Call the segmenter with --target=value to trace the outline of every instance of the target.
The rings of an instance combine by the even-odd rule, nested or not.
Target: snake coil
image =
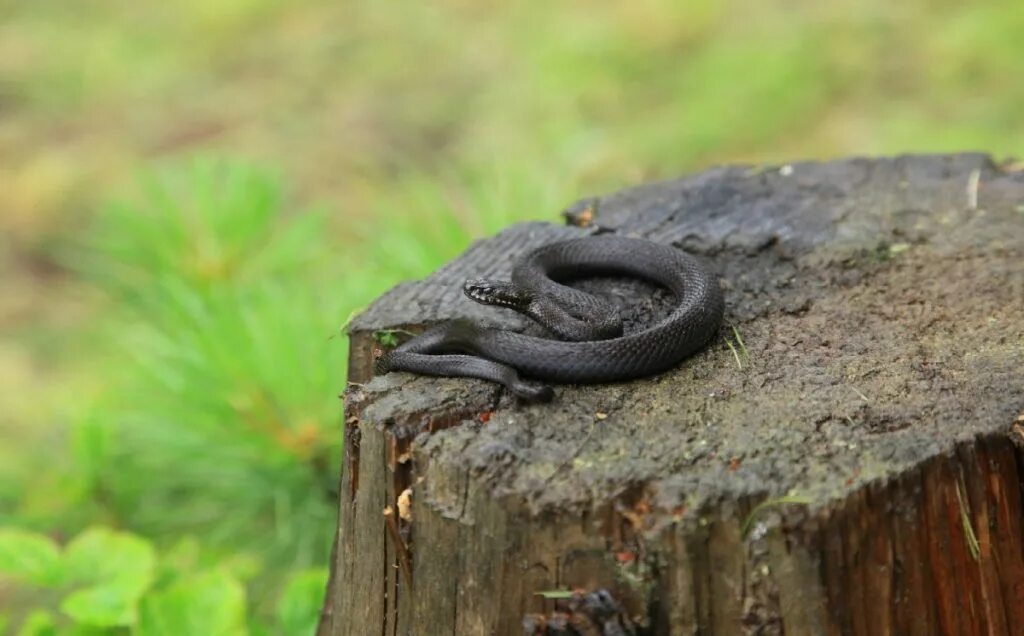
[[[632,379],[665,371],[702,348],[717,331],[722,321],[724,304],[718,280],[694,257],[678,249],[640,239],[602,235],[556,242],[533,250],[514,266],[511,281],[469,280],[464,286],[465,295],[477,302],[518,310],[550,330],[558,339],[541,338],[505,330],[477,326],[462,319],[431,328],[378,358],[375,372],[406,371],[428,375],[473,377],[503,384],[512,393],[528,401],[548,401],[554,396],[550,386],[522,380],[520,376],[556,383],[593,383]],[[647,280],[667,288],[676,297],[676,305],[668,316],[642,330],[624,334],[615,308],[603,299],[562,284],[582,276],[621,275]]]

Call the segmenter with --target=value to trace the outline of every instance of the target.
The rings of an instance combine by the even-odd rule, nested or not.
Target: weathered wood
[[[329,592],[318,634],[519,634],[523,615],[549,613],[557,606],[536,593],[561,588],[609,588],[648,634],[1012,634],[1024,624],[1024,508],[1024,174],[1001,168],[981,154],[850,160],[764,168],[730,167],[581,202],[566,211],[569,221],[680,246],[705,258],[724,278],[728,324],[709,349],[662,376],[620,384],[559,388],[552,404],[523,406],[486,382],[393,375],[371,379],[375,329],[414,329],[458,316],[527,331],[537,329],[512,313],[475,305],[460,296],[462,279],[507,275],[511,262],[538,244],[591,232],[593,228],[537,223],[519,225],[483,241],[424,281],[400,284],[353,322],[339,528]],[[604,279],[582,283],[620,303],[629,327],[666,312],[670,298],[641,282]],[[382,514],[408,488],[412,493],[412,516],[389,534]],[[412,563],[403,564],[397,540],[407,544]]]

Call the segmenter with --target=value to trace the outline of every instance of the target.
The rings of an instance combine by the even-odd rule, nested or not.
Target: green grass
[[[962,479],[957,482],[956,491],[960,514],[961,523],[969,553],[974,561],[978,561],[980,556],[980,544],[974,531],[971,519],[971,511],[963,493],[963,481]]]
[[[733,333],[733,338],[736,342],[735,346],[730,338],[725,339],[726,344],[733,356],[739,370],[743,370],[743,360],[749,361],[750,357],[742,338],[738,330],[735,326],[730,326]]]
[[[138,612],[129,632],[170,612],[180,631],[198,633],[186,588],[222,589],[223,624],[253,633],[310,634],[334,523],[346,342],[336,334],[348,318],[395,282],[424,275],[478,238],[522,219],[556,219],[560,209],[579,197],[726,161],[763,162],[855,154],[985,149],[1002,158],[1024,150],[1023,85],[1010,81],[1024,52],[1024,12],[1007,0],[958,3],[690,1],[515,3],[232,0],[153,3],[0,0],[0,193],[0,383],[0,525],[51,543],[59,556],[87,528],[112,528],[155,549],[154,577],[128,595]],[[0,583],[0,620],[27,634],[72,633],[73,617],[60,605],[77,587]],[[739,365],[748,354],[737,331],[732,351]]]
[[[788,495],[767,499],[760,502],[753,508],[741,524],[740,534],[745,540],[754,526],[758,518],[765,510],[786,505],[809,505],[812,501],[809,497],[798,495]]]

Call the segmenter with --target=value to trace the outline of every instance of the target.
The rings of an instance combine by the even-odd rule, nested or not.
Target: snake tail
[[[528,382],[521,379],[516,369],[511,366],[464,353],[452,353],[463,351],[472,351],[472,343],[478,336],[477,327],[464,321],[455,321],[431,329],[378,358],[375,365],[375,373],[381,375],[397,370],[443,377],[468,377],[482,379],[503,385],[512,394],[528,402],[549,402],[554,396],[554,390],[548,385]]]

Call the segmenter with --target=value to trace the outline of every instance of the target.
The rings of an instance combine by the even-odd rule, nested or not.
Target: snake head
[[[521,311],[529,305],[532,299],[532,295],[522,288],[512,282],[486,279],[471,279],[464,283],[463,290],[466,296],[478,303],[509,308]]]

